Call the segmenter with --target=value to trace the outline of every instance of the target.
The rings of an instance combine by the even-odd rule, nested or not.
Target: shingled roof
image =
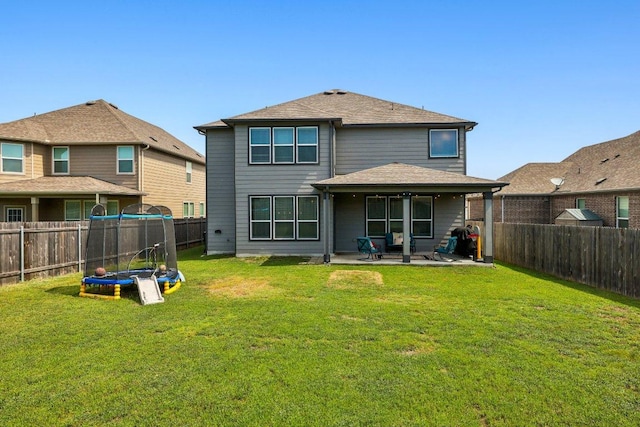
[[[32,196],[41,194],[46,195],[56,194],[65,195],[79,195],[94,194],[98,193],[104,195],[141,196],[147,194],[143,192],[88,176],[45,176],[39,178],[15,181],[0,184],[0,195],[7,196],[29,195]]]
[[[186,144],[159,127],[127,114],[114,105],[102,99],[10,122],[0,124],[0,139],[30,142],[36,142],[49,145],[89,145],[122,144],[147,145],[164,152],[202,164],[206,163],[204,156]]]
[[[401,186],[410,187],[465,187],[469,189],[502,187],[508,183],[467,176],[455,173],[400,163],[392,163],[327,179],[312,184],[317,188],[330,187]]]
[[[497,195],[531,195],[573,193],[605,192],[640,189],[640,175],[638,171],[638,159],[640,159],[640,130],[628,136],[584,147],[574,153],[561,162],[555,163],[529,163],[502,177],[498,180],[510,182],[509,186],[501,190]],[[551,178],[560,178],[564,181],[558,186],[550,182]]]
[[[236,116],[195,127],[201,129],[232,126],[236,123],[258,121],[274,121],[319,120],[323,121],[332,120],[343,126],[398,125],[460,125],[469,128],[474,127],[477,123],[467,120],[381,99],[342,90],[334,89]]]

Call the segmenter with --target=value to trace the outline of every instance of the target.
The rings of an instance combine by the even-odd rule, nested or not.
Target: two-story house
[[[356,236],[367,235],[382,245],[386,233],[395,231],[414,235],[418,251],[428,251],[448,237],[452,229],[464,224],[465,194],[478,192],[485,195],[488,216],[492,211],[492,192],[506,184],[500,182],[467,176],[466,135],[477,123],[342,90],[330,90],[313,95],[195,127],[206,136],[207,158],[207,250],[209,254],[232,253],[239,256],[265,254],[282,255],[321,255],[329,263],[331,254],[356,252]],[[485,251],[485,261],[492,262],[491,239]],[[402,259],[410,263],[409,247],[405,244]]]
[[[493,217],[494,222],[551,224],[558,223],[568,213],[581,214],[577,223],[592,224],[587,215],[600,219],[604,226],[623,228],[640,228],[640,176],[637,163],[640,156],[640,131],[624,137],[587,146],[581,148],[560,162],[554,163],[529,163],[498,179],[511,184],[495,194],[496,213]],[[469,199],[470,218],[483,219],[482,203],[480,197]],[[582,209],[583,213],[575,212]]]
[[[140,203],[164,205],[170,208],[176,217],[205,216],[205,157],[162,129],[128,114],[104,100],[98,100],[6,123],[0,124],[0,221],[55,221],[87,219],[93,204],[104,203],[110,213],[116,213],[129,204]]]

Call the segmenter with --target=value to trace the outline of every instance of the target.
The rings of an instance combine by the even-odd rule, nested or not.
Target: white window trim
[[[272,157],[271,159],[273,142],[272,143],[271,127],[248,127],[249,147],[249,164],[263,165],[272,164]],[[258,162],[253,160],[253,154],[252,147],[267,147],[267,145],[261,144],[252,144],[252,129],[261,130],[269,130],[269,146],[268,144],[269,152],[269,157],[268,161],[264,162]]]
[[[621,217],[619,212],[620,208],[620,199],[624,198],[627,199],[627,204],[629,204],[630,200],[629,196],[616,196],[616,228],[620,228],[620,220],[625,220],[627,223],[627,229],[629,225],[629,217]],[[629,210],[629,208],[626,209]]]
[[[433,222],[434,206],[434,196],[412,196],[411,201],[411,228],[414,238],[433,238],[434,220]],[[431,200],[430,206],[431,208],[430,215],[430,219],[420,218],[415,218],[414,213],[414,202],[413,204],[415,198],[427,198]],[[429,233],[427,236],[419,236],[415,233],[414,222],[429,222],[430,226]]]
[[[365,196],[365,231],[369,237],[384,237],[384,234],[381,236],[369,234],[369,222],[384,222],[385,226],[384,225],[385,233],[388,229],[388,200],[387,196]],[[368,199],[383,199],[385,204],[385,215],[384,219],[380,218],[369,219]]]
[[[24,144],[7,142],[2,142],[0,145],[0,172],[5,174],[20,175],[25,175],[25,149]],[[14,157],[5,156],[3,146],[6,145],[13,145],[21,147],[22,155],[20,158]],[[7,171],[4,170],[4,159],[11,160],[20,160],[21,164],[21,172]]]
[[[297,132],[296,128],[292,127],[273,127],[271,130],[271,145],[272,149],[271,158],[273,164],[294,164],[296,161],[296,136]],[[276,139],[275,135],[277,130],[282,130],[287,129],[291,130],[292,141],[291,144],[276,144]],[[276,147],[291,147],[291,161],[276,161]]]
[[[117,175],[135,175],[135,147],[132,145],[118,145],[116,148],[116,157]],[[132,172],[120,172],[120,161],[122,160],[131,161],[132,167]],[[127,158],[120,158],[120,148],[124,148],[129,146],[132,150],[132,155],[131,159]]]
[[[194,218],[195,216],[195,203],[192,201],[183,201],[183,218]],[[185,209],[185,205],[187,208],[187,215],[184,214]]]
[[[9,219],[9,211],[11,210],[20,211],[21,220],[20,221],[10,221],[12,222],[25,222],[25,218],[26,208],[23,204],[22,206],[5,206],[5,216],[4,220],[7,222],[10,222]]]
[[[391,232],[391,223],[394,222],[398,222],[403,223],[403,217],[395,218],[392,217],[391,208],[392,200],[397,201],[399,201],[403,209],[402,203],[403,203],[402,197],[387,196],[387,210],[388,208],[387,217],[388,221],[387,222],[386,228],[387,232]],[[402,230],[402,225],[401,228]]]
[[[200,218],[204,218],[206,215],[206,202],[199,202],[199,214]]]
[[[69,175],[71,170],[70,165],[70,150],[69,146],[54,146],[51,151],[52,163],[51,165],[52,169],[51,168],[52,175]],[[55,153],[54,155],[56,149],[60,149],[63,148],[67,150],[67,160],[56,160],[55,157]],[[66,162],[67,166],[67,172],[56,172],[55,169],[56,162]]]
[[[459,133],[458,129],[429,129],[429,158],[460,158],[460,144]],[[456,149],[456,153],[453,155],[434,155],[432,152],[432,137],[433,133],[437,133],[438,132],[455,132]]]
[[[186,172],[186,182],[187,184],[191,184],[192,182],[192,175],[193,171],[192,162],[190,161],[186,161],[186,166],[185,164]]]
[[[296,240],[296,225],[297,209],[296,200],[295,196],[273,196],[272,199],[272,234],[273,240]],[[290,199],[292,203],[291,204],[293,210],[293,214],[291,219],[276,219],[276,199]],[[292,237],[276,237],[276,223],[289,223],[293,225],[292,230]]]
[[[306,126],[292,127],[248,127],[249,150],[248,155],[250,165],[283,165],[306,164],[319,164],[319,137],[320,131],[318,126]],[[276,145],[274,141],[274,129],[293,129],[294,136],[293,145],[293,160],[289,162],[276,161],[275,156],[275,149]],[[260,144],[252,144],[252,130],[269,130],[269,160],[264,162],[258,162],[253,159],[252,147],[266,147],[266,145]],[[301,144],[298,140],[298,129],[314,129],[316,134],[316,140],[314,144]],[[301,161],[299,158],[299,147],[315,147],[315,161]],[[281,147],[288,147],[292,145],[277,145]]]
[[[108,215],[109,213],[109,203],[115,203],[116,207],[116,214],[119,214],[120,212],[119,205],[119,200],[107,200],[106,209]]]
[[[320,240],[320,220],[319,215],[320,209],[319,205],[320,201],[319,195],[309,194],[307,195],[279,195],[259,196],[257,195],[249,196],[249,204],[248,208],[249,214],[249,240],[252,241],[316,241]],[[288,220],[275,220],[275,199],[280,197],[285,198],[294,198],[294,220],[292,221],[294,225],[294,234],[293,238],[275,238],[275,222],[291,222]],[[316,198],[316,220],[300,220],[298,215],[299,211],[299,200],[302,198]],[[269,220],[254,220],[252,216],[252,210],[251,208],[253,199],[269,199]],[[310,223],[312,222],[316,223],[316,237],[312,238],[300,238],[299,227],[300,223]],[[269,237],[259,238],[253,237],[253,223],[265,223],[269,222]]]
[[[318,156],[319,134],[319,128],[316,126],[301,126],[296,128],[295,133],[296,144],[295,151],[295,157],[296,163],[303,164],[318,164],[319,162]],[[300,129],[314,129],[316,134],[316,139],[315,144],[303,144],[298,142],[298,134]],[[310,147],[315,146],[315,155],[316,161],[308,162],[299,160],[299,152],[298,147]]]

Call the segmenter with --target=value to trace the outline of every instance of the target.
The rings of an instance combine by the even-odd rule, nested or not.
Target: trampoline
[[[147,283],[150,279],[155,283],[159,293],[169,294],[177,290],[184,281],[184,277],[177,267],[177,260],[173,217],[170,209],[164,206],[157,206],[146,204],[135,204],[127,206],[118,215],[107,215],[106,208],[99,204],[92,208],[87,239],[84,273],[79,296],[109,299],[120,299],[122,287],[137,285],[143,280]]]

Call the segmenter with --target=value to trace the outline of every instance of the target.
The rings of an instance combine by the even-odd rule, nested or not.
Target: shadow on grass
[[[80,284],[76,285],[71,285],[54,287],[46,290],[45,293],[61,296],[79,298]],[[121,299],[129,300],[140,303],[139,295],[135,286],[123,286],[120,293]],[[95,286],[92,290],[89,286],[88,292],[97,294],[98,295],[104,295],[113,296],[113,290],[109,290],[108,292],[102,292],[96,291]]]
[[[265,258],[265,259],[260,265],[264,267],[292,266],[297,265],[303,265],[309,263],[310,257],[305,257],[283,256],[270,256]]]
[[[500,262],[500,265],[526,275],[530,276],[572,289],[588,294],[604,298],[614,302],[636,308],[640,308],[640,299],[636,299],[632,297],[619,294],[612,291],[598,288],[585,284],[559,278],[549,274],[539,272],[523,267],[508,263]]]

